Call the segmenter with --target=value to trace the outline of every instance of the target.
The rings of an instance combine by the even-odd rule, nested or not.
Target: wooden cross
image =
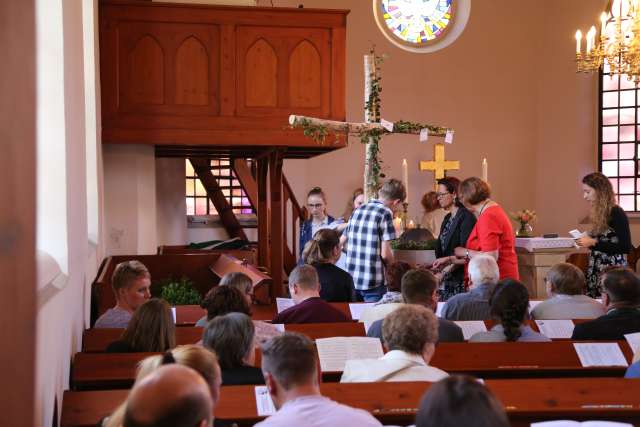
[[[419,168],[422,171],[434,171],[434,181],[444,178],[448,170],[460,170],[460,161],[455,161],[445,160],[445,148],[444,144],[438,143],[434,145],[434,160],[430,161],[420,161]]]

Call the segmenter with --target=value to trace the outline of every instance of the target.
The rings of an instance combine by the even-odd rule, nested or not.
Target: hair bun
[[[165,365],[177,363],[170,349],[162,355],[161,365]]]

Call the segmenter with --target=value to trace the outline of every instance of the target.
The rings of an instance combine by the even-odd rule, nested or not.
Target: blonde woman
[[[587,283],[587,295],[593,298],[600,298],[601,290],[599,284],[599,278],[601,274],[612,266],[627,266],[626,255],[632,249],[628,219],[623,209],[616,204],[615,195],[609,179],[603,174],[597,172],[586,175],[582,180],[583,188],[583,198],[589,202],[591,206],[590,216],[592,228],[588,234],[576,240],[578,246],[590,249],[590,254],[586,277]]]
[[[135,382],[137,383],[162,365],[174,363],[192,368],[200,374],[209,386],[214,410],[220,395],[220,388],[222,379],[221,372],[216,354],[212,351],[201,346],[191,344],[180,346],[162,355],[151,356],[144,359],[139,363]],[[102,424],[103,427],[121,427],[126,406],[123,402]]]
[[[106,352],[111,353],[144,352],[163,352],[175,346],[175,327],[170,307],[166,301],[154,298],[146,302],[139,307],[134,314],[127,327],[118,341],[113,342],[107,347]]]

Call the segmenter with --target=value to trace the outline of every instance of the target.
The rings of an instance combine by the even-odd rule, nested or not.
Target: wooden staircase
[[[307,215],[306,209],[298,203],[288,181],[282,172],[282,154],[277,150],[272,150],[257,158],[250,164],[246,158],[232,158],[230,162],[234,177],[239,181],[258,219],[258,266],[265,267],[273,279],[272,297],[284,295],[285,276],[296,266],[300,225]],[[218,183],[218,179],[225,178],[212,174],[211,157],[190,157],[190,161],[198,178],[203,185],[209,198],[215,207],[220,217],[220,221],[230,237],[237,237],[248,240],[243,226],[238,219]]]

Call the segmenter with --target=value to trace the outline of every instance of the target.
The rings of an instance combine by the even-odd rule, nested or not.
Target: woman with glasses
[[[323,191],[320,187],[314,187],[309,192],[307,198],[307,209],[309,213],[309,219],[305,220],[301,225],[299,243],[299,258],[298,265],[304,264],[302,253],[306,245],[313,237],[318,230],[325,228],[335,228],[330,226],[335,220],[333,217],[327,214],[326,205],[326,197]]]
[[[438,292],[440,301],[446,301],[452,296],[465,291],[464,280],[464,269],[462,265],[451,262],[454,257],[455,247],[464,246],[476,222],[475,216],[461,204],[457,197],[460,180],[454,177],[447,177],[437,181],[438,187],[437,197],[440,207],[448,212],[443,221],[435,250],[437,258],[432,268],[440,270],[436,275],[441,280]]]

